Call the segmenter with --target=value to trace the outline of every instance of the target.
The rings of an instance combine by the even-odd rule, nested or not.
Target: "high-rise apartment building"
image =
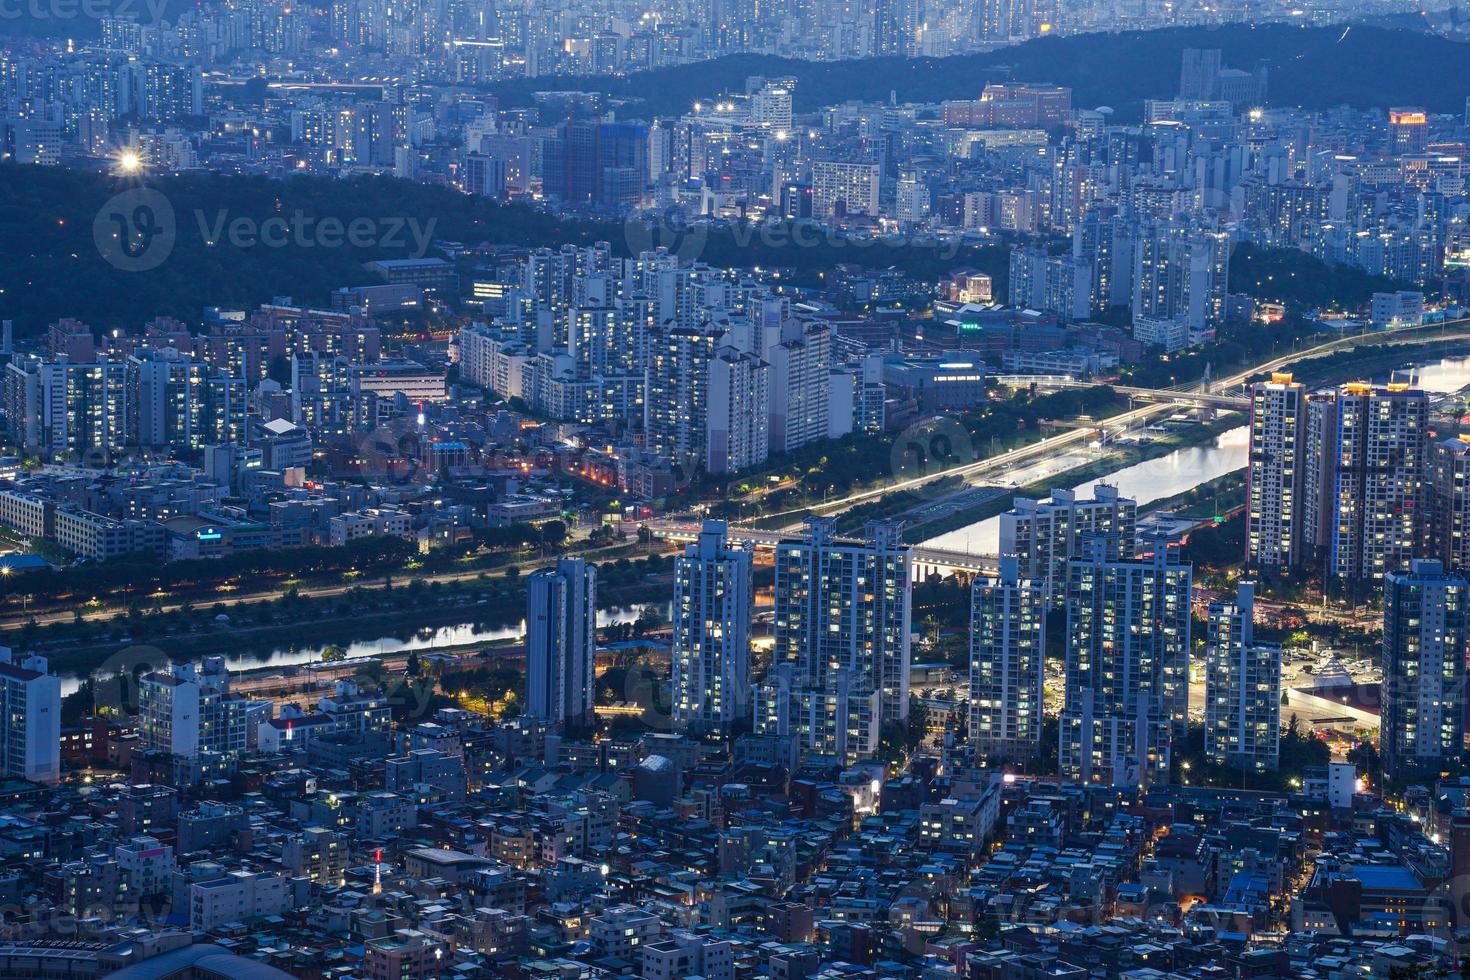
[[[1049,602],[1059,602],[1065,587],[1068,560],[1082,554],[1084,542],[1101,538],[1109,556],[1118,559],[1131,558],[1135,552],[1136,501],[1120,496],[1116,487],[1099,483],[1091,500],[1078,500],[1075,491],[1058,489],[1045,501],[1015,497],[1012,509],[999,516],[999,554],[1018,556],[1020,577],[1040,583]]]
[[[1446,569],[1463,572],[1470,568],[1470,437],[1462,434],[1433,444],[1430,450],[1428,489],[1431,532],[1427,553],[1439,558]]]
[[[1426,393],[1401,382],[1382,386],[1352,382],[1332,392],[1312,396],[1307,402],[1308,463],[1305,490],[1306,524],[1317,528],[1318,544],[1329,573],[1347,581],[1380,583],[1389,572],[1406,570],[1412,558],[1422,553],[1428,520],[1424,489],[1429,402]]]
[[[756,734],[799,740],[803,754],[827,756],[849,763],[872,757],[879,749],[881,731],[879,693],[854,679],[846,669],[834,670],[824,686],[813,686],[803,682],[793,663],[774,665],[763,682],[755,687],[752,700],[753,727]]]
[[[1191,620],[1192,565],[1181,562],[1161,538],[1150,553],[1126,560],[1111,556],[1106,540],[1090,542],[1083,555],[1070,561],[1067,594],[1067,645],[1065,703],[1060,722],[1060,763],[1063,774],[1083,781],[1104,780],[1120,786],[1168,780],[1172,735],[1184,726],[1187,711]]]
[[[1193,337],[1206,337],[1223,324],[1229,271],[1230,243],[1228,236],[1219,232],[1190,230],[1167,222],[1155,222],[1141,227],[1135,248],[1133,312],[1135,318],[1184,323]]]
[[[589,723],[594,715],[596,632],[596,567],[579,558],[560,558],[555,566],[534,572],[528,579],[528,606],[526,620],[527,714],[552,725],[578,727]]]
[[[1383,673],[1383,700],[1380,748],[1386,772],[1396,772],[1407,766],[1427,766],[1437,772],[1441,765],[1459,758],[1463,752],[1467,644],[1470,638],[1470,586],[1460,574],[1446,572],[1439,561],[1418,558],[1408,571],[1389,571],[1385,577],[1382,669]]]
[[[1254,583],[1240,582],[1234,603],[1214,602],[1209,608],[1206,656],[1205,726],[1206,752],[1211,760],[1251,771],[1275,770],[1279,762],[1281,677],[1279,645],[1259,642],[1254,639]]]
[[[1000,558],[999,574],[993,578],[977,577],[972,586],[970,633],[969,736],[976,751],[994,759],[1029,759],[1039,751],[1043,718],[1043,683],[1046,637],[1046,614],[1043,591],[1039,582],[1019,579],[1019,562],[1013,555]]]
[[[1276,374],[1268,381],[1251,386],[1250,445],[1247,467],[1247,494],[1246,519],[1247,562],[1252,566],[1280,573],[1297,569],[1303,561],[1304,537],[1302,525],[1306,443],[1305,434],[1306,390],[1288,374]]]
[[[675,588],[672,618],[672,715],[675,721],[697,731],[727,732],[747,713],[750,688],[750,627],[753,609],[750,551],[730,545],[727,526],[723,521],[705,521],[697,540],[675,561]]]
[[[770,417],[770,438],[772,451],[788,454],[803,445],[827,437],[829,410],[829,390],[832,361],[830,329],[827,325],[788,319],[779,329],[779,341],[769,345],[765,355],[771,366]]]
[[[644,427],[649,451],[670,457],[675,463],[691,471],[704,463],[708,420],[710,363],[723,343],[724,331],[710,325],[700,328],[667,327],[656,330],[651,341],[647,377]]]
[[[45,362],[40,365],[41,438],[43,447],[54,457],[99,461],[122,451],[128,441],[129,408],[126,364],[104,358],[94,363]]]
[[[834,711],[839,705],[828,696],[840,695],[845,705],[861,705],[874,695],[873,710],[857,713],[871,721],[872,730],[843,736],[857,758],[876,748],[878,725],[907,719],[911,605],[911,557],[896,523],[870,522],[859,540],[837,538],[831,518],[810,517],[808,535],[777,544],[772,674],[756,693],[755,727],[758,734],[785,731],[800,737],[807,751],[822,751],[825,743],[812,723],[819,701]],[[783,714],[770,706],[787,703],[809,707]]]
[[[708,473],[729,473],[759,465],[767,459],[770,445],[769,414],[771,366],[754,354],[739,351],[732,347],[721,347],[708,364],[708,407],[704,467]]]
[[[813,216],[819,220],[837,220],[858,215],[874,217],[879,214],[880,166],[875,163],[828,161],[813,161],[812,166]]]

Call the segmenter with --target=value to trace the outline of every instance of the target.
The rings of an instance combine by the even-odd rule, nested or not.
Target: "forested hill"
[[[500,204],[451,189],[387,177],[294,176],[282,180],[214,174],[152,175],[143,183],[80,170],[0,163],[0,318],[13,319],[19,335],[33,334],[60,316],[76,317],[99,329],[133,329],[161,314],[196,323],[204,306],[248,307],[282,295],[316,306],[328,303],[333,288],[377,281],[361,264],[370,260],[423,257],[437,241],[559,247],[607,240],[620,255],[666,242],[647,233],[631,235],[623,222],[559,216],[524,204]],[[990,271],[1003,291],[1009,250],[998,245],[939,248],[934,243],[874,242],[864,247],[816,233],[755,235],[747,229],[721,226],[697,234],[697,257],[718,266],[759,266],[792,270],[798,283],[817,284],[838,262],[899,269],[928,282],[960,266]],[[139,262],[120,258],[109,241],[119,222],[159,228]]]
[[[529,105],[535,92],[554,90],[600,91],[615,99],[637,99],[636,113],[667,116],[688,111],[694,101],[743,90],[744,80],[751,75],[796,78],[796,109],[806,111],[849,100],[886,101],[892,92],[901,101],[926,102],[975,97],[987,82],[1003,79],[1052,82],[1072,87],[1079,107],[1112,106],[1122,118],[1138,117],[1144,99],[1171,97],[1177,89],[1181,52],[1188,47],[1220,48],[1227,66],[1250,70],[1263,61],[1270,70],[1269,103],[1275,105],[1384,107],[1403,104],[1427,106],[1431,111],[1461,113],[1470,90],[1470,46],[1421,32],[1373,27],[1304,28],[1285,25],[1215,27],[1045,38],[987,53],[936,59],[883,58],[835,62],[806,62],[760,55],[738,55],[619,78],[593,77],[521,79],[492,87],[507,105]]]

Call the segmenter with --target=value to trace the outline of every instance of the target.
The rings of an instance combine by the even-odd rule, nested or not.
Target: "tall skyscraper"
[[[1435,443],[1431,448],[1429,480],[1430,514],[1431,531],[1428,552],[1439,558],[1446,569],[1463,572],[1470,568],[1470,436],[1461,435]]]
[[[1222,66],[1221,50],[1186,48],[1182,55],[1179,89],[1179,98],[1183,100],[1209,101],[1215,97],[1218,79]]]
[[[548,142],[543,161],[543,184],[548,193],[569,204],[617,205],[638,203],[648,179],[648,128],[644,123],[579,120],[559,124],[555,139]]]
[[[995,759],[1029,759],[1040,750],[1045,649],[1045,604],[1040,582],[1019,579],[1019,561],[1013,556],[1003,556],[1000,561],[999,575],[994,578],[977,578],[973,584],[970,635],[969,737],[978,752]]]
[[[901,525],[870,521],[861,540],[838,539],[831,518],[809,517],[809,535],[777,544],[772,672],[756,694],[755,731],[770,734],[782,729],[800,737],[808,751],[823,751],[819,732],[808,723],[814,712],[794,712],[777,720],[770,707],[782,696],[793,704],[826,700],[829,709],[836,710],[830,697],[840,692],[845,702],[861,704],[869,694],[877,694],[876,713],[871,716],[872,732],[850,733],[849,744],[876,749],[877,725],[907,720],[911,606],[911,563],[909,547],[901,542]],[[776,689],[783,682],[789,697]]]
[[[672,713],[674,720],[697,731],[727,732],[748,711],[750,654],[749,628],[752,612],[751,552],[730,545],[725,521],[705,521],[699,537],[675,562],[675,590],[672,619],[672,674],[673,680]]]
[[[1281,573],[1298,568],[1304,555],[1302,523],[1305,438],[1305,388],[1289,374],[1275,374],[1269,382],[1256,383],[1251,390],[1250,453],[1247,466],[1246,555],[1249,565]]]
[[[1181,562],[1161,538],[1150,553],[1130,560],[1111,557],[1106,540],[1090,541],[1082,557],[1070,561],[1066,602],[1068,626],[1065,701],[1060,724],[1060,763],[1063,774],[1083,781],[1106,780],[1117,786],[1167,781],[1172,737],[1186,720],[1191,629],[1190,602],[1193,566]]]
[[[1467,644],[1470,640],[1470,585],[1458,574],[1445,572],[1440,561],[1418,558],[1407,572],[1390,571],[1385,578],[1383,645],[1383,701],[1380,748],[1385,770],[1392,772],[1420,764],[1437,770],[1442,763],[1459,758],[1463,752]]]
[[[1256,642],[1253,635],[1254,583],[1239,582],[1235,603],[1212,603],[1209,610],[1206,657],[1205,746],[1207,755],[1213,760],[1247,770],[1266,771],[1278,768],[1280,732],[1280,646]]]
[[[826,325],[789,320],[770,332],[777,339],[768,344],[765,355],[771,366],[770,419],[770,442],[773,451],[788,453],[810,442],[826,438],[828,429],[830,370],[832,365],[830,328]]]
[[[33,655],[23,657],[7,647],[0,647],[0,710],[0,752],[5,776],[55,784],[60,779],[60,732],[61,698],[59,677],[49,672],[46,658]]]
[[[644,426],[648,448],[653,452],[669,456],[675,464],[691,471],[705,463],[709,405],[710,362],[723,343],[724,330],[708,324],[700,328],[684,328],[666,324],[651,337],[646,389]]]
[[[751,95],[751,117],[753,122],[765,126],[773,133],[786,134],[791,130],[793,125],[792,90],[791,86],[767,83]]]
[[[1388,572],[1407,570],[1411,558],[1421,553],[1427,523],[1424,490],[1428,401],[1425,393],[1400,382],[1381,386],[1351,382],[1330,393],[1309,398],[1307,421],[1309,453],[1305,505],[1316,524],[1328,572],[1346,581],[1381,582]]]
[[[1118,559],[1131,558],[1135,552],[1136,502],[1120,496],[1116,487],[1099,483],[1091,500],[1078,500],[1075,491],[1057,489],[1046,502],[1016,497],[1011,510],[999,516],[999,554],[1018,556],[1020,577],[1040,582],[1048,602],[1059,602],[1065,589],[1068,559],[1082,555],[1084,542],[1094,538],[1104,540],[1108,556]]]
[[[739,351],[732,347],[721,347],[709,362],[707,430],[705,436],[705,470],[710,473],[727,473],[759,465],[767,459],[770,445],[769,416],[771,366],[754,354]]]
[[[589,723],[594,715],[596,626],[596,567],[579,558],[563,558],[554,567],[536,571],[528,579],[527,643],[526,647],[528,715],[557,726],[580,726]]]

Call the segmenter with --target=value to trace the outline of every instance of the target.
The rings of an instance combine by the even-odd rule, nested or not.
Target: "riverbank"
[[[1202,483],[1189,490],[1150,503],[1143,511],[1149,513],[1168,511],[1183,519],[1207,520],[1212,517],[1227,514],[1245,504],[1245,475],[1242,469]]]
[[[521,629],[526,601],[524,580],[501,579],[463,583],[459,588],[412,583],[394,588],[388,595],[369,595],[363,590],[329,600],[284,596],[268,622],[239,621],[211,619],[169,632],[159,632],[173,625],[160,623],[149,629],[147,616],[127,619],[122,626],[131,632],[120,636],[117,627],[89,640],[76,636],[54,635],[56,627],[44,629],[32,648],[48,657],[52,669],[65,678],[85,677],[125,650],[144,646],[176,660],[195,660],[208,656],[225,655],[234,669],[248,669],[278,662],[303,662],[325,647],[385,643],[395,648],[377,653],[360,650],[353,655],[392,655],[414,645],[415,637],[460,626],[471,635]],[[643,574],[628,583],[598,589],[598,610],[632,610],[643,605],[666,602],[673,589],[668,574]],[[502,638],[480,637],[468,645],[488,645]]]
[[[1369,347],[1305,359],[1291,364],[1288,369],[1296,381],[1309,386],[1342,384],[1348,381],[1381,376],[1410,362],[1439,361],[1470,355],[1470,338],[1458,338],[1441,341],[1427,341],[1422,344],[1387,347]]]
[[[1229,413],[1212,422],[1194,425],[1188,430],[1158,435],[1146,444],[1135,444],[1123,447],[1107,457],[1050,475],[1042,480],[1014,488],[1002,497],[957,512],[944,518],[904,529],[904,539],[911,543],[923,543],[943,535],[998,516],[1011,508],[1013,497],[1047,498],[1053,491],[1104,478],[1129,467],[1167,456],[1180,450],[1201,446],[1242,425],[1242,418],[1236,413]]]
[[[1070,470],[1015,490],[1013,496],[1045,497],[1054,487],[1079,487],[1093,480],[1124,483],[1123,492],[1155,510],[1162,499],[1177,498],[1198,486],[1180,485],[1180,477],[1187,478],[1191,469],[1199,469],[1199,484],[1230,474],[1221,470],[1224,465],[1237,474],[1246,464],[1248,435],[1242,421],[1235,422],[1241,436],[1232,436],[1228,455],[1221,455],[1227,447],[1206,448],[1210,435],[1202,432],[1169,449],[1175,465],[1156,470],[1136,463],[1120,465],[1110,461]],[[1299,381],[1316,388],[1364,377],[1384,379],[1390,371],[1413,364],[1421,373],[1424,387],[1437,394],[1455,392],[1470,382],[1470,365],[1461,360],[1470,352],[1470,337],[1385,347],[1374,344],[1328,355],[1309,357],[1282,365],[1278,370],[1293,373]],[[1008,507],[1007,500],[970,510],[971,521],[956,516],[943,522],[911,530],[909,540],[941,548],[982,553],[995,548],[994,518]]]

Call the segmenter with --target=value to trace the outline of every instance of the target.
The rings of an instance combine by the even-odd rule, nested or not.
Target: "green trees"
[[[134,186],[103,174],[71,169],[3,164],[0,171],[0,284],[19,335],[35,334],[60,317],[76,317],[98,330],[135,329],[158,315],[194,322],[204,306],[247,308],[283,294],[308,305],[327,305],[332,289],[376,281],[362,264],[375,259],[417,257],[413,236],[385,231],[412,216],[433,239],[554,247],[603,241],[626,253],[626,235],[622,222],[569,218],[521,204],[502,204],[447,188],[381,176],[263,178],[217,174],[157,175],[147,185],[167,198],[173,210],[175,237],[166,261],[147,271],[122,271],[105,260],[92,240],[93,220],[112,196]],[[1003,287],[1009,253],[1002,247],[917,247],[911,243],[864,244],[818,236],[815,243],[788,233],[764,238],[745,229],[721,227],[710,230],[701,257],[712,264],[782,268],[811,281],[837,264],[857,262],[872,268],[894,267],[920,280],[932,280],[958,266],[982,268]],[[384,231],[367,246],[318,247],[311,234],[292,234],[281,248],[242,247],[228,240],[212,242],[207,222],[218,214],[255,220],[297,216],[315,228],[325,221],[378,220]],[[88,290],[74,289],[76,281],[88,282]]]
[[[150,553],[58,570],[39,571],[0,580],[0,603],[26,594],[34,604],[64,596],[103,596],[122,592],[137,597],[160,591],[239,581],[253,586],[275,579],[285,579],[352,571],[365,571],[397,567],[414,553],[413,544],[394,537],[380,536],[356,540],[340,547],[322,546],[241,552],[221,558],[161,563]]]
[[[1352,266],[1327,264],[1305,252],[1292,248],[1262,249],[1244,242],[1232,252],[1229,279],[1230,292],[1243,293],[1264,301],[1281,302],[1294,309],[1335,308],[1351,309],[1364,306],[1370,301],[1373,292],[1408,288],[1406,284],[1386,277],[1372,275]]]

